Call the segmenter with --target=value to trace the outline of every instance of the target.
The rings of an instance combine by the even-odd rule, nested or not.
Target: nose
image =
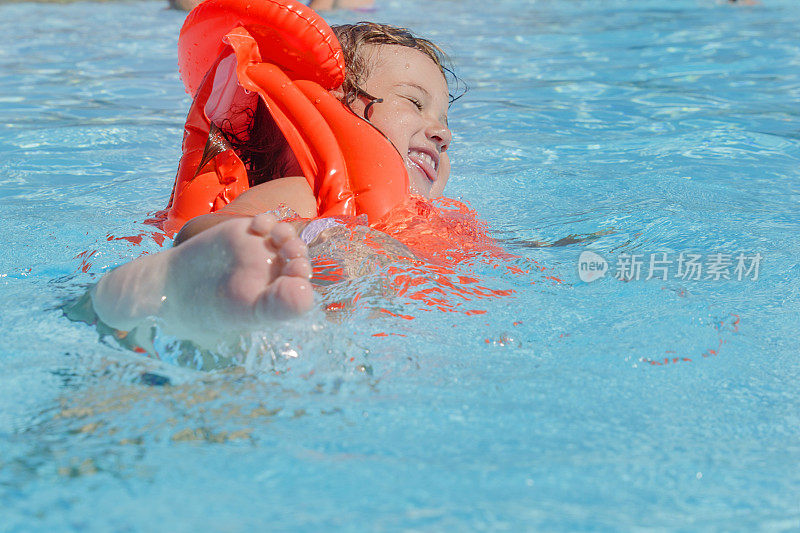
[[[440,153],[446,151],[452,140],[452,134],[449,128],[446,124],[446,121],[437,119],[431,119],[427,128],[426,133],[427,137],[435,142]]]

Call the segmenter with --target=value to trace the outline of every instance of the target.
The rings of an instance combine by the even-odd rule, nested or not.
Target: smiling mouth
[[[410,149],[407,158],[411,166],[416,168],[431,182],[435,182],[437,178],[438,162],[438,158],[435,157],[427,151]]]

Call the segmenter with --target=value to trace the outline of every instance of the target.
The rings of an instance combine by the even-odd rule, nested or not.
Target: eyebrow
[[[402,82],[404,83],[399,83],[395,85],[398,86],[407,86],[415,88],[419,90],[425,94],[426,96],[430,96],[430,95],[429,91],[420,85],[415,82]]]
[[[403,87],[403,86],[415,88],[421,91],[426,97],[430,98],[431,96],[429,91],[420,85],[415,82],[403,82],[395,84],[395,87]],[[449,121],[446,113],[441,116],[445,125],[445,126],[449,128]]]

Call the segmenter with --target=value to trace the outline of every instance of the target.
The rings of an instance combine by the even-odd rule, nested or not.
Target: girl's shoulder
[[[305,177],[299,176],[293,176],[275,179],[252,187],[245,191],[233,201],[219,211],[227,214],[246,215],[254,215],[277,209],[283,206],[287,207],[303,218],[314,218],[317,214],[317,201]]]

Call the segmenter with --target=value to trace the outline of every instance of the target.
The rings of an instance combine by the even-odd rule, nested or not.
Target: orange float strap
[[[408,178],[402,158],[388,139],[364,119],[357,116],[328,91],[341,87],[345,68],[341,48],[331,28],[310,8],[293,0],[206,0],[189,14],[181,31],[178,45],[181,76],[187,90],[194,98],[185,126],[182,156],[164,224],[166,233],[174,234],[191,218],[215,211],[231,201],[248,188],[247,172],[243,163],[232,149],[222,150],[199,168],[213,126],[227,121],[235,126],[247,119],[246,109],[254,109],[259,97],[263,100],[276,124],[284,135],[316,197],[318,216],[353,215],[366,214],[370,222],[376,221],[408,197]]]

